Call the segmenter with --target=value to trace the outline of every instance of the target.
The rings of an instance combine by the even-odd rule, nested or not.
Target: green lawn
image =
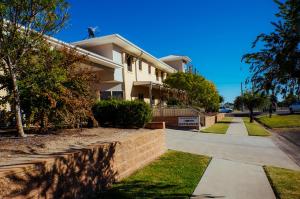
[[[295,171],[287,169],[280,168],[268,166],[265,166],[264,168],[270,182],[277,197],[277,198],[282,199],[299,199],[300,197],[300,171]]]
[[[223,120],[215,124],[208,128],[201,130],[201,132],[206,133],[212,133],[221,134],[225,134],[232,120],[232,118],[230,117],[225,117]]]
[[[155,161],[119,183],[115,184],[108,192],[100,195],[100,198],[189,198],[192,194],[202,176],[210,161],[209,157],[174,151],[170,150]]]
[[[243,120],[247,129],[249,137],[250,136],[269,136],[270,134],[266,129],[259,124],[254,121],[253,123],[250,123],[250,119],[248,117],[244,117]]]
[[[266,115],[267,116],[258,117],[257,120],[265,125],[270,128],[285,128],[296,127],[300,127],[300,114],[294,114],[290,115],[273,115],[272,118],[270,118]]]

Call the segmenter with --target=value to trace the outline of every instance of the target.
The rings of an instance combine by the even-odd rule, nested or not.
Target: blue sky
[[[240,84],[248,75],[248,66],[241,63],[241,56],[251,50],[251,45],[257,35],[262,32],[269,33],[272,29],[270,22],[275,20],[274,14],[278,11],[272,0],[89,0],[68,0],[71,5],[70,10],[70,20],[66,26],[56,37],[67,42],[81,40],[87,38],[87,27],[92,26],[98,26],[97,36],[101,36],[109,34],[118,33],[158,58],[171,54],[187,55],[193,60],[193,64],[202,75],[215,83],[220,93],[225,97],[225,101],[233,101],[235,97],[240,94]]]

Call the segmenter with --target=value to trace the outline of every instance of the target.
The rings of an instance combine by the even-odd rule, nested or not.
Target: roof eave
[[[46,37],[46,38],[48,42],[49,42],[55,45],[55,46],[62,47],[72,48],[76,50],[80,55],[86,55],[89,59],[89,61],[91,61],[95,63],[103,65],[110,68],[120,68],[124,67],[120,64],[116,63],[109,59],[100,55],[93,53],[77,46],[70,44],[49,36]]]
[[[105,43],[112,43],[117,45],[125,49],[125,50],[131,51],[127,49],[126,49],[126,45],[132,47],[138,51],[140,52],[130,52],[132,53],[139,57],[146,59],[153,60],[150,62],[155,62],[159,65],[156,66],[158,67],[162,70],[164,70],[170,73],[173,73],[178,71],[167,64],[160,60],[144,50],[137,46],[120,35],[118,34],[112,34],[114,35],[109,35],[98,38],[96,38],[88,39],[76,42],[73,42],[72,45],[77,45],[81,46],[83,45],[96,46],[97,40],[99,41],[101,38],[102,42],[104,40],[109,40]]]

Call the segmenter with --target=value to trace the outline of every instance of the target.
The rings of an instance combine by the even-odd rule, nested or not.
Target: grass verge
[[[262,116],[257,118],[258,121],[270,128],[285,128],[300,127],[300,114],[294,114],[290,115],[273,115],[270,119],[268,115]]]
[[[270,134],[266,129],[259,124],[254,121],[253,123],[250,123],[250,119],[248,117],[244,117],[243,120],[248,132],[248,135],[251,136],[269,136]]]
[[[160,158],[119,183],[114,184],[112,188],[100,196],[102,198],[189,198],[192,194],[202,176],[210,161],[209,157],[174,151],[169,150],[169,151],[160,157]]]
[[[300,171],[294,171],[292,170],[275,167],[269,166],[265,166],[264,169],[272,187],[275,193],[277,198],[282,199],[299,199],[300,197]]]
[[[225,117],[223,120],[215,124],[208,128],[202,130],[200,131],[204,133],[208,133],[225,134],[226,133],[232,120],[233,119],[229,117]]]

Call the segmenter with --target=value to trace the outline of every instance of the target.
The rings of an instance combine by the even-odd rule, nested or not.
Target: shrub
[[[178,106],[182,105],[182,103],[179,99],[175,98],[169,98],[167,101],[167,105],[170,106]]]
[[[111,100],[103,100],[97,102],[93,107],[94,118],[98,121],[101,126],[123,127],[128,128],[137,128],[144,127],[152,118],[152,112],[150,106],[144,102],[140,101],[133,101]]]

